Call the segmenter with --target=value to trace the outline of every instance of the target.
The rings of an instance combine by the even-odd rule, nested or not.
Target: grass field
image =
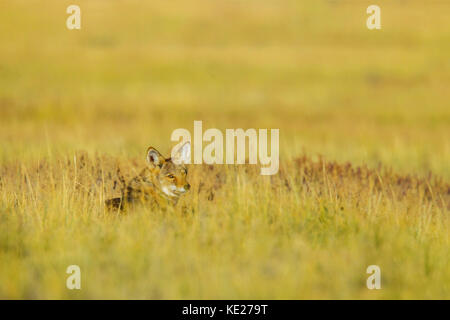
[[[258,1],[254,0],[212,1],[76,1],[82,12],[81,30],[66,29],[66,8],[75,1],[5,1],[0,4],[0,298],[13,299],[149,298],[154,299],[263,299],[348,298],[361,299],[450,298],[449,233],[450,177],[450,24],[448,17],[450,4],[443,1],[376,2],[382,9],[382,30],[370,31],[366,28],[366,9],[374,1]],[[175,208],[164,211],[142,207],[122,214],[104,211],[103,200],[112,196],[117,167],[130,178],[145,165],[145,150],[150,144],[167,155],[171,148],[170,135],[175,128],[193,129],[193,120],[202,120],[204,128],[280,128],[280,172],[273,176],[260,176],[258,166],[191,165],[189,179],[192,189]],[[82,290],[66,289],[66,267],[73,264],[81,266]],[[380,265],[382,290],[367,290],[368,265]]]

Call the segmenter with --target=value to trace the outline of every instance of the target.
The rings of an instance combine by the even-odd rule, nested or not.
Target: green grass
[[[179,1],[78,1],[82,11],[82,30],[69,32],[65,26],[67,1],[6,1],[0,3],[0,288],[0,298],[355,298],[359,299],[406,298],[450,298],[449,239],[450,119],[450,42],[449,5],[443,2],[408,1],[408,5],[382,0],[382,31],[368,31],[365,25],[367,1],[197,1],[189,4]],[[144,164],[145,149],[151,144],[166,154],[171,150],[170,135],[175,128],[193,129],[193,120],[203,120],[203,128],[280,128],[280,174],[267,178],[250,169],[223,166],[191,168],[189,180],[193,188],[178,207],[166,212],[141,208],[120,216],[103,211],[103,200],[112,195],[111,187],[117,162],[129,177]],[[82,274],[82,291],[65,289],[67,265],[79,264]],[[381,267],[382,290],[367,290],[365,268],[373,263]],[[80,168],[80,150],[86,151],[88,166]],[[367,173],[367,177],[345,169],[346,163]],[[306,154],[306,161],[295,160]]]

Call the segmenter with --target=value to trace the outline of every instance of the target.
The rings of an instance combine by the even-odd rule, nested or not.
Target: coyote
[[[157,206],[164,207],[171,204],[174,205],[178,202],[179,197],[190,189],[190,184],[186,181],[187,169],[184,164],[190,161],[190,143],[186,142],[174,154],[173,158],[164,158],[154,147],[149,147],[147,151],[147,167],[142,170],[140,174],[132,179],[127,184],[121,176],[122,188],[122,196],[117,198],[108,199],[105,203],[108,208],[113,209],[123,209],[130,204],[139,203],[150,203]]]

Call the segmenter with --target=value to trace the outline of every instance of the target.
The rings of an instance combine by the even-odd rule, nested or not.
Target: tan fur
[[[123,180],[122,197],[110,199],[105,202],[106,206],[111,209],[123,209],[131,204],[143,203],[164,208],[168,205],[175,205],[181,195],[188,191],[191,188],[186,179],[187,175],[187,168],[182,164],[175,164],[171,158],[164,158],[155,148],[149,147],[147,153],[147,167],[142,170],[139,175],[135,177],[126,184]]]

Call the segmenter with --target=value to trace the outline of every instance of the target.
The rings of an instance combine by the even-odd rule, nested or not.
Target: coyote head
[[[148,175],[146,178],[150,179],[155,188],[159,189],[166,197],[172,200],[175,200],[190,189],[190,186],[186,179],[188,171],[184,164],[190,162],[190,144],[188,141],[172,154],[172,158],[164,158],[154,147],[149,147],[147,151],[147,155]]]
[[[132,179],[127,183],[118,169],[118,173],[119,179],[122,185],[121,191],[123,195],[121,197],[109,199],[105,202],[108,208],[122,209],[130,203],[145,202],[152,200],[158,204],[162,204],[160,200],[164,199],[173,204],[177,203],[179,197],[190,189],[190,185],[187,181],[187,169],[184,164],[190,162],[190,143],[188,142],[173,152],[171,158],[164,158],[154,147],[149,147],[147,151],[147,166],[142,170],[140,174]]]

